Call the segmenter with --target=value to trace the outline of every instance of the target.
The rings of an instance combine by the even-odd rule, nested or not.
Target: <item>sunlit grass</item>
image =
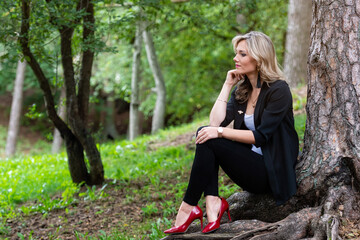
[[[158,239],[164,235],[159,229],[169,226],[170,222],[167,218],[173,219],[187,186],[187,179],[195,151],[184,145],[176,146],[163,146],[155,149],[151,147],[154,142],[173,141],[183,133],[194,132],[199,126],[207,124],[205,119],[188,124],[163,130],[154,135],[144,135],[132,141],[122,140],[102,144],[97,147],[101,153],[106,178],[115,179],[127,183],[133,181],[143,182],[144,186],[140,189],[126,189],[126,201],[132,202],[132,196],[138,196],[149,203],[143,206],[142,211],[145,217],[144,222],[141,227],[141,232],[151,232],[149,239]],[[16,217],[20,213],[27,214],[31,212],[38,212],[45,213],[53,209],[65,207],[73,201],[72,196],[80,190],[72,184],[68,169],[66,152],[54,155],[46,154],[27,156],[21,156],[0,160],[0,235],[7,232],[4,223],[6,219]],[[107,235],[103,232],[98,236],[117,237],[124,239],[132,239],[135,229],[129,230],[129,226],[118,227],[120,231]],[[238,186],[232,184],[224,186],[224,177],[220,176],[220,191],[222,196],[227,197],[239,190]],[[295,120],[296,129],[301,140],[304,132],[306,115],[296,115]],[[37,205],[27,207],[18,205],[31,200],[37,199]],[[164,199],[154,205],[152,201],[154,192],[158,194],[158,199]],[[90,187],[86,193],[88,198],[97,198]],[[162,217],[155,222],[151,215],[161,212]],[[62,193],[60,199],[51,198],[56,193]],[[80,237],[86,233],[77,233]],[[166,198],[170,193],[171,199]],[[2,133],[0,128],[0,138]],[[173,181],[166,180],[171,178]]]

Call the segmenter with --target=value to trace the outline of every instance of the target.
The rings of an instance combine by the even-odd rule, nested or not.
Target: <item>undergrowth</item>
[[[109,232],[105,232],[100,230],[98,234],[90,236],[88,233],[74,232],[74,239],[137,239],[146,232],[144,239],[158,239],[164,236],[162,230],[170,226],[187,186],[187,180],[194,154],[194,149],[183,145],[173,146],[163,146],[156,149],[151,149],[151,144],[155,142],[170,141],[174,140],[181,134],[189,132],[195,132],[198,126],[204,125],[206,121],[202,120],[193,123],[160,131],[158,134],[142,136],[133,141],[122,140],[98,145],[102,158],[106,178],[122,182],[125,188],[127,183],[134,181],[143,182],[143,186],[139,189],[126,188],[126,200],[131,203],[135,195],[144,199],[145,204],[141,209],[144,219],[143,226],[139,229],[130,229],[126,222]],[[16,157],[0,160],[0,236],[8,234],[10,230],[6,223],[7,219],[15,219],[22,215],[28,215],[32,213],[40,213],[44,215],[55,209],[65,209],[71,204],[76,203],[79,199],[91,201],[101,198],[106,198],[105,185],[100,189],[89,187],[84,191],[72,183],[68,169],[66,153],[62,153],[53,155],[44,153],[40,155]],[[225,176],[220,175],[220,191],[222,196],[227,197],[240,188],[228,181]],[[300,115],[295,118],[297,130],[301,140],[305,127],[306,115]],[[158,203],[153,202],[154,194],[157,194]],[[56,232],[53,237],[47,236],[51,239],[55,239]],[[26,204],[31,200],[37,201]],[[53,197],[56,193],[60,197]],[[19,232],[18,237],[23,238]]]

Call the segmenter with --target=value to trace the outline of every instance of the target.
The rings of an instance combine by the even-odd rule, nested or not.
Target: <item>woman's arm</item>
[[[215,127],[220,126],[221,122],[225,119],[226,113],[227,103],[230,92],[233,86],[226,83],[224,83],[221,91],[217,99],[214,104],[212,109],[210,113],[210,126],[214,126]]]
[[[216,126],[214,127],[220,126],[220,125],[224,120],[226,115],[226,111],[227,103],[231,89],[234,87],[241,78],[241,75],[238,74],[236,69],[228,71],[226,79],[221,91],[217,99],[214,104],[210,114],[210,126]]]
[[[253,132],[250,130],[242,130],[227,128],[223,128],[223,130],[222,137],[231,140],[247,144],[255,144],[255,138]],[[198,133],[196,140],[196,144],[200,144],[206,142],[206,141],[214,138],[218,138],[218,130],[217,132],[218,127],[203,127]]]

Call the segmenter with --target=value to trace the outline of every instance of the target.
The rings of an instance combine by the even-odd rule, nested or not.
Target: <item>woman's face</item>
[[[236,48],[236,54],[233,60],[235,61],[236,68],[240,74],[246,74],[248,77],[253,74],[257,74],[257,63],[255,59],[249,55],[246,41],[242,39],[238,44]]]

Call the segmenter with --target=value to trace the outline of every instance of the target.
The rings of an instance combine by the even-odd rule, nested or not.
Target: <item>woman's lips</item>
[[[236,68],[239,68],[241,66],[237,64],[236,63]]]

